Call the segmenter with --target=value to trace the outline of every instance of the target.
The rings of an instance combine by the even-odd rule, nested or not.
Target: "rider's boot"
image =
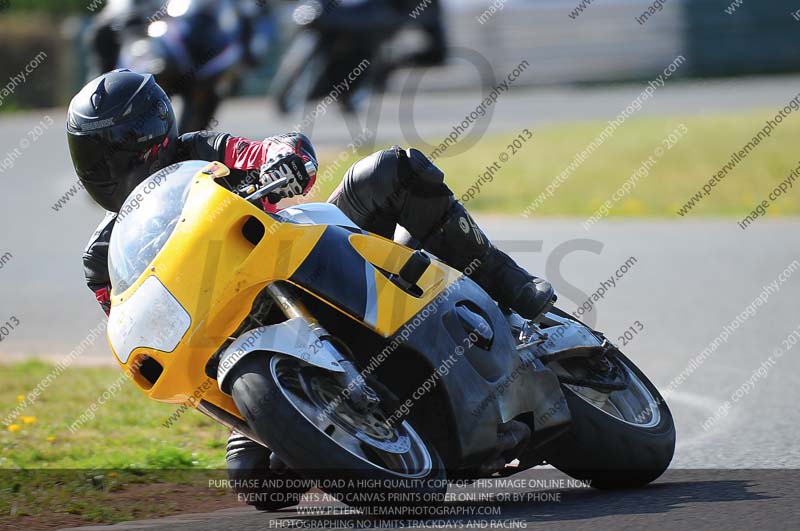
[[[511,308],[527,319],[534,319],[549,307],[555,300],[554,291],[549,282],[531,275],[506,254],[495,247],[444,183],[444,174],[423,154],[415,149],[409,149],[399,167],[400,179],[409,189],[406,205],[400,211],[401,223],[413,237],[420,241],[424,249],[431,252],[450,265],[462,271],[478,284],[504,308]]]
[[[475,222],[461,203],[453,199],[440,227],[424,241],[424,248],[465,273],[495,299],[501,307],[512,309],[527,319],[534,319],[549,307],[555,299],[554,291],[550,283],[534,276],[521,267],[508,255],[494,246]]]

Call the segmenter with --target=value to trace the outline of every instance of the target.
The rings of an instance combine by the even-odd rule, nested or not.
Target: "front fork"
[[[317,320],[300,299],[295,288],[282,282],[274,282],[266,288],[268,293],[280,307],[287,319],[301,318],[307,322],[309,327],[316,337],[318,344],[326,343],[332,352],[336,352],[336,360],[344,371],[340,373],[334,373],[340,384],[348,393],[350,402],[358,411],[367,412],[373,409],[379,402],[379,398],[376,392],[366,384],[364,379],[350,357],[346,356],[338,346],[332,341],[333,337]]]

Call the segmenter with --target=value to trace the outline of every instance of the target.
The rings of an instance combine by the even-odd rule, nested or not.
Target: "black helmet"
[[[157,170],[172,163],[178,134],[175,115],[168,97],[150,74],[138,74],[125,69],[119,69],[104,74],[89,82],[71,101],[67,117],[68,144],[75,171],[90,196],[105,209],[116,212],[136,185]]]

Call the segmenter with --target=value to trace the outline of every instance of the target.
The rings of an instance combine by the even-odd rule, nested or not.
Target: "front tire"
[[[405,420],[394,425],[382,423],[386,418],[382,401],[369,417],[360,418],[348,404],[349,399],[339,400],[334,407],[326,408],[343,390],[328,371],[309,366],[298,359],[277,354],[259,353],[248,356],[231,370],[231,394],[239,410],[252,429],[289,467],[304,476],[319,481],[319,487],[345,503],[371,513],[391,516],[405,513],[412,508],[436,506],[442,502],[447,487],[443,463],[434,447],[427,443]],[[359,431],[356,425],[362,421],[366,429]]]
[[[618,352],[613,355],[629,370],[632,385],[641,385],[653,401],[638,413],[631,408],[631,418],[623,420],[599,408],[581,395],[582,389],[571,385],[561,385],[572,417],[571,429],[547,444],[539,451],[540,456],[550,464],[573,477],[586,481],[594,488],[603,489],[641,487],[657,479],[668,467],[673,457],[676,437],[673,418],[666,403],[652,383],[627,357]]]

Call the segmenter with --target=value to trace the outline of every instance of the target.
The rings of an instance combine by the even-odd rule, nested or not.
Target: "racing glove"
[[[298,154],[291,152],[284,152],[266,161],[260,168],[260,185],[264,185],[282,178],[286,178],[286,182],[280,187],[267,194],[267,200],[273,204],[278,203],[281,199],[301,194],[305,194],[308,190],[317,173],[317,167],[314,160],[305,161]]]

